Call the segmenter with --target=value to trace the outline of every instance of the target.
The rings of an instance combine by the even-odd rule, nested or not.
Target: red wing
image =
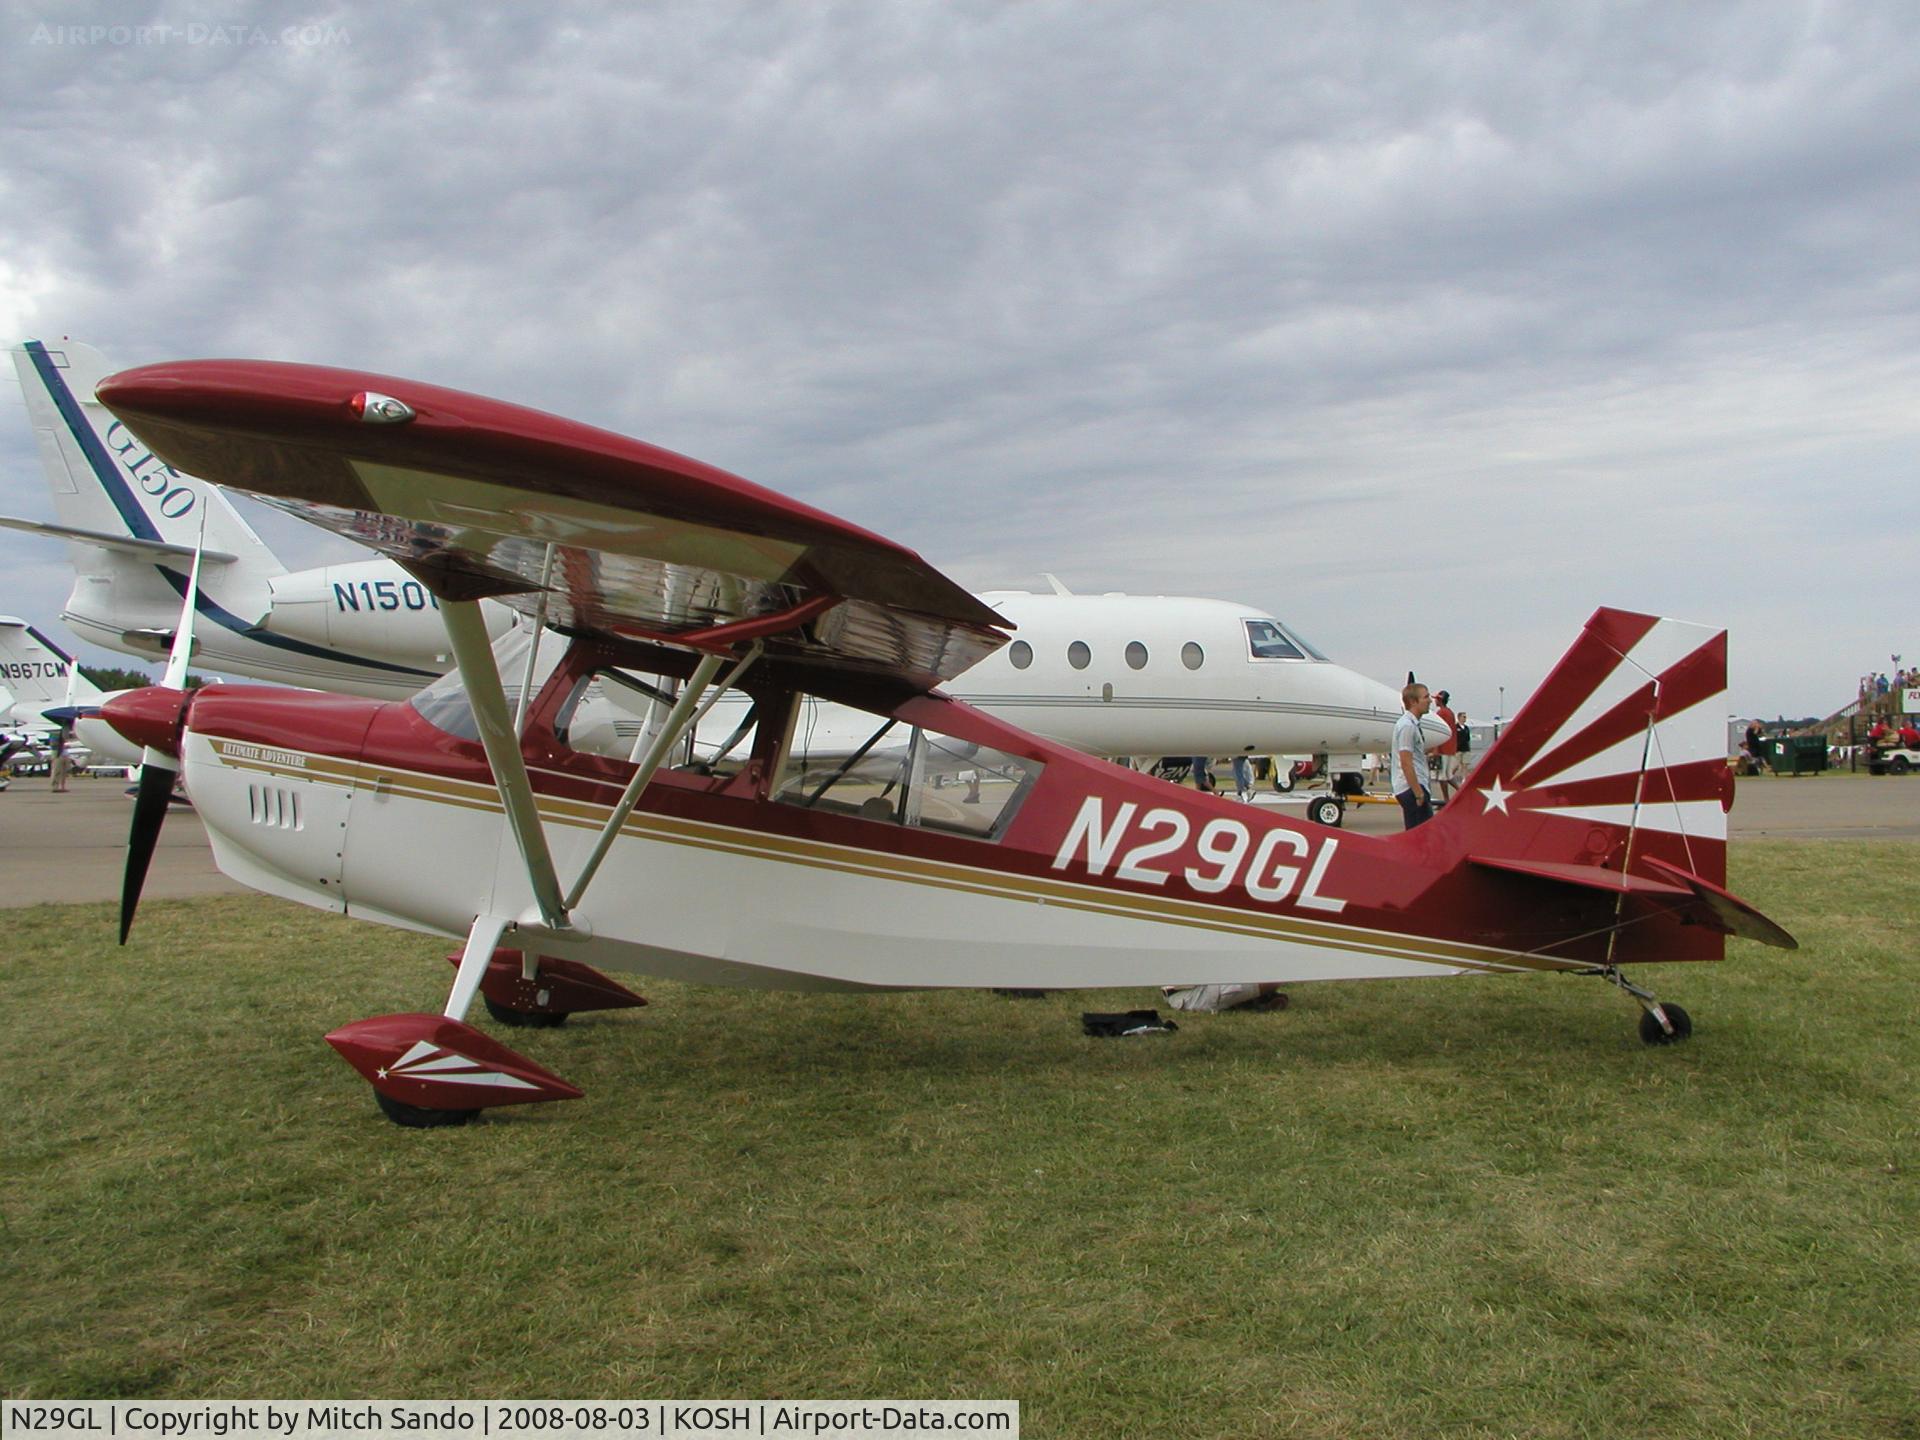
[[[549,623],[580,632],[667,637],[805,608],[818,616],[769,642],[769,651],[841,671],[885,675],[925,689],[963,671],[1006,641],[1003,619],[903,546],[723,471],[632,439],[518,406],[391,377],[327,368],[254,361],[186,361],[124,371],[100,384],[97,397],[159,456],[177,468],[254,495],[390,555],[446,599],[496,597],[530,615],[547,588]],[[404,405],[380,420],[382,396]]]

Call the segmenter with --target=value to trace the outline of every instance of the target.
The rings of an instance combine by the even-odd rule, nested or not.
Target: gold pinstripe
[[[1295,940],[1328,949],[1482,972],[1583,969],[1587,964],[1428,938],[1407,937],[1285,916],[1261,916],[1214,905],[1097,889],[1084,885],[918,858],[887,855],[790,837],[634,812],[622,827],[622,834],[692,848],[1003,899],[1022,899],[1126,919],[1144,919],[1254,938]],[[303,779],[381,795],[392,795],[479,812],[503,813],[504,807],[494,786],[204,736],[223,765],[285,779]],[[613,807],[538,794],[538,809],[544,823],[598,831]],[[293,766],[270,757],[299,754],[305,763]]]

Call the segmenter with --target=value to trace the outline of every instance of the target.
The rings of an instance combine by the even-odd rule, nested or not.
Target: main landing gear
[[[1635,999],[1643,1007],[1638,1030],[1643,1043],[1652,1046],[1672,1045],[1686,1041],[1692,1035],[1692,1022],[1687,1012],[1676,1004],[1661,1004],[1650,991],[1627,980],[1618,968],[1612,965],[1588,973],[1599,975]]]
[[[501,1105],[579,1098],[582,1092],[567,1081],[467,1023],[464,1017],[477,993],[498,1022],[517,1027],[554,1027],[574,1012],[646,1005],[644,998],[585,964],[495,947],[506,926],[494,917],[481,917],[461,955],[448,957],[460,967],[444,1014],[393,1014],[356,1022],[330,1033],[325,1039],[373,1086],[378,1104],[389,1119],[410,1129],[462,1125],[481,1109]]]

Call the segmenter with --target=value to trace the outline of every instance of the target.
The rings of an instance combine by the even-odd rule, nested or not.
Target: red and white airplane
[[[1724,755],[1725,632],[1603,608],[1435,822],[1389,838],[1341,833],[1161,782],[1028,733],[945,695],[939,686],[1009,640],[1005,618],[897,544],[718,470],[633,440],[493,400],[393,378],[271,362],[200,361],[144,366],[102,382],[99,398],[167,464],[261,496],[389,554],[436,597],[458,670],[405,703],[216,685],[188,695],[163,684],[110,701],[106,717],[150,756],[130,843],[123,940],[162,813],[167,764],[181,768],[224,872],[276,896],[465,941],[445,1012],[360,1020],[328,1036],[401,1124],[454,1123],[489,1105],[576,1097],[575,1087],[465,1021],[476,994],[506,1024],[555,1024],[573,1011],[641,1002],[603,969],[769,988],[1106,987],[1561,971],[1604,977],[1638,999],[1650,1044],[1685,1038],[1690,1020],[1625,977],[1635,963],[1719,959],[1729,933],[1791,948],[1793,938],[1724,888],[1731,781]],[[662,674],[683,683],[642,753],[601,753],[604,726],[575,725],[592,700]],[[752,699],[751,737],[719,761],[669,764],[710,703],[731,688]],[[817,757],[795,735],[809,697],[870,715],[870,741]],[[491,645],[480,599],[494,598],[569,636],[563,649],[526,625]]]

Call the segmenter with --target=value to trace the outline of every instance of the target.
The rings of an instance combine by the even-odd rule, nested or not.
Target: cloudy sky
[[[705,459],[904,541],[970,588],[1042,588],[1046,570],[1078,589],[1223,596],[1275,611],[1336,658],[1388,681],[1414,667],[1484,717],[1534,686],[1596,604],[1615,604],[1731,626],[1733,711],[1825,714],[1894,651],[1920,658],[1920,103],[1920,6],[1890,3],[1487,4],[1151,3],[1105,0],[508,6],[80,5],[0,5],[0,335],[88,340],[119,364],[232,354],[364,367],[496,395],[616,429]],[[53,623],[70,583],[61,549],[0,531],[1,608]],[[0,513],[52,518],[22,408],[0,394]],[[349,556],[343,544],[255,507],[263,533],[295,566]]]

